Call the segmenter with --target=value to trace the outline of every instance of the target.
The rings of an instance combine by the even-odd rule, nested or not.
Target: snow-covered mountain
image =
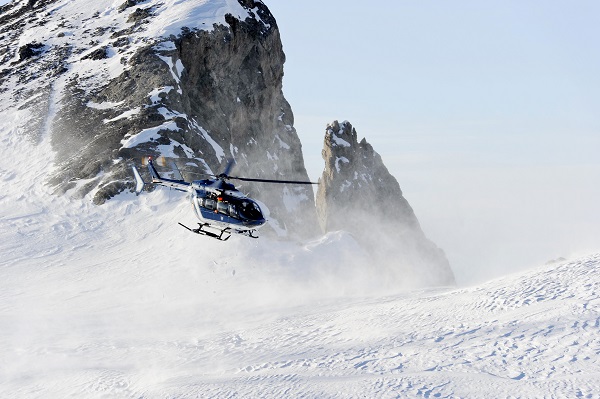
[[[0,122],[0,130],[9,147],[19,140],[26,140],[43,149],[48,166],[45,179],[54,189],[53,194],[87,198],[98,205],[133,187],[132,165],[139,164],[144,155],[162,155],[174,159],[187,181],[220,173],[231,158],[237,162],[232,175],[289,180],[308,180],[299,139],[293,126],[293,113],[282,92],[284,55],[276,21],[263,2],[252,0],[218,0],[186,1],[130,0],[107,3],[84,0],[48,0],[44,1],[14,1],[0,8],[0,32],[2,69],[0,75],[0,109],[5,117]],[[379,159],[360,172],[383,184],[362,189],[362,196],[369,195],[376,190],[379,196],[368,207],[387,218],[365,218],[353,209],[364,207],[356,198],[332,198],[330,202],[354,205],[346,226],[328,225],[326,231],[343,229],[354,235],[363,247],[380,254],[394,262],[396,274],[421,275],[425,285],[450,284],[454,279],[442,251],[425,238],[411,209],[400,191],[398,184]],[[240,184],[238,188],[266,204],[270,222],[262,232],[289,238],[317,237],[320,232],[312,188],[306,185],[277,185],[253,182]],[[357,236],[367,229],[379,229],[381,237],[391,237],[391,241],[374,238],[377,247]],[[324,178],[323,185],[329,193],[344,190],[344,179]],[[364,156],[355,142],[343,159],[358,159]],[[387,255],[385,249],[395,247],[404,249]],[[358,190],[345,190],[345,196]]]
[[[206,158],[196,159],[198,168],[220,167],[219,154],[244,159],[240,147],[219,144],[213,131],[195,122],[183,110],[193,106],[195,96],[178,93],[189,65],[217,62],[210,57],[190,60],[177,40],[157,43],[151,39],[201,20],[212,27],[185,37],[196,50],[216,38],[226,44],[226,32],[211,23],[226,23],[232,29],[260,28],[245,33],[260,36],[274,26],[256,1],[118,1],[110,4],[90,1],[35,0],[10,3],[0,9],[1,47],[0,189],[0,398],[89,398],[242,397],[246,398],[463,397],[599,397],[600,305],[598,271],[600,255],[545,266],[473,287],[425,289],[421,282],[388,271],[348,233],[335,230],[313,240],[281,241],[266,237],[256,240],[235,236],[225,243],[188,234],[176,223],[190,221],[191,213],[181,193],[159,189],[141,196],[117,189],[126,170],[126,155],[153,150],[187,156],[186,148],[197,145]],[[271,142],[264,135],[261,149],[271,148],[263,158],[285,170],[284,153],[300,151],[287,104],[277,90],[255,97],[253,91],[239,101],[263,101],[285,112],[272,120]],[[102,192],[115,196],[100,207],[90,201]],[[80,129],[64,109],[81,110]],[[227,91],[209,103],[213,110],[223,106]],[[289,193],[281,201],[301,198],[303,193]],[[250,64],[262,58],[243,57]],[[258,77],[240,74],[240,81]],[[135,76],[144,67],[149,75]],[[137,90],[124,90],[131,83]]]
[[[12,1],[0,9],[0,112],[9,116],[0,127],[23,139],[39,142],[50,140],[53,162],[58,166],[48,180],[59,192],[82,196],[90,194],[97,205],[132,186],[131,164],[140,162],[141,156],[160,155],[173,157],[187,180],[199,179],[198,173],[219,174],[229,159],[236,159],[236,171],[250,177],[293,180],[307,180],[300,142],[293,126],[293,113],[282,92],[284,55],[275,19],[261,1],[239,0],[126,0],[103,2],[84,0]],[[270,208],[272,225],[278,234],[311,235],[318,231],[311,186],[297,186],[286,190],[277,185],[253,184],[241,187]]]

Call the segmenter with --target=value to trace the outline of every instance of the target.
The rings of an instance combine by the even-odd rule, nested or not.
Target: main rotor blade
[[[217,176],[213,174],[203,173],[198,172],[186,171],[184,169],[184,173],[199,176],[204,176],[209,177],[216,178]]]
[[[217,190],[223,190],[224,182],[223,180],[219,179],[217,179],[208,186],[209,187],[210,187]]]
[[[230,176],[227,178],[243,181],[260,182],[269,183],[290,184],[309,184],[318,185],[319,183],[312,182],[308,181],[302,181],[280,180],[262,179],[252,178],[248,178],[240,177]]]
[[[233,167],[235,163],[235,161],[233,158],[229,160],[226,166],[224,171],[222,172],[221,176],[228,176],[229,173]]]

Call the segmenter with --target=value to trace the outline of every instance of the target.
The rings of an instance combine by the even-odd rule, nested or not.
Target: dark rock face
[[[326,231],[344,230],[350,232],[375,258],[374,264],[387,267],[386,272],[398,273],[402,277],[430,285],[445,285],[454,283],[454,278],[444,253],[426,238],[410,205],[404,197],[397,181],[388,171],[379,155],[364,138],[358,143],[356,131],[349,122],[340,123],[336,121],[327,127],[323,152],[325,167],[317,194],[317,212],[322,228]]]
[[[143,9],[139,8],[134,11],[134,12],[130,14],[128,19],[127,22],[130,23],[136,23],[138,24],[147,18],[151,16],[151,9]]]
[[[223,159],[215,150],[215,146],[203,139],[197,128],[199,124],[209,133],[228,157],[234,157],[237,164],[232,174],[277,179],[307,180],[308,176],[305,170],[300,141],[293,126],[293,115],[290,105],[282,95],[283,64],[285,59],[276,25],[272,24],[268,28],[257,20],[250,19],[243,22],[233,18],[227,18],[230,28],[218,27],[212,32],[200,32],[184,34],[176,43],[177,51],[171,55],[174,60],[180,59],[187,73],[183,74],[181,82],[185,89],[180,97],[173,94],[170,98],[181,103],[176,106],[183,113],[195,116],[184,132],[184,142],[213,158],[219,158],[219,164],[209,163],[214,173],[222,167]],[[286,213],[290,215],[280,228],[296,230],[302,228],[303,220],[311,222],[310,235],[317,232],[312,189],[306,186],[287,186],[281,187],[269,184],[245,184],[244,189],[268,205],[275,219],[280,220],[279,215]]]
[[[32,42],[20,47],[19,50],[19,60],[22,61],[35,56],[39,54],[43,51],[44,45],[40,43]]]
[[[118,9],[120,13],[128,8],[133,7],[140,3],[142,3],[146,0],[126,0]]]
[[[83,57],[83,59],[99,60],[106,59],[108,56],[106,47],[102,47],[102,48],[97,49],[92,52],[89,54]]]
[[[236,15],[226,14],[221,22],[211,27],[204,25],[185,27],[175,36],[146,38],[143,33],[165,9],[163,3],[155,1],[127,0],[101,23],[104,14],[90,11],[88,17],[70,22],[67,18],[45,13],[44,8],[62,1],[41,0],[29,7],[15,8],[0,30],[2,44],[18,42],[18,36],[44,15],[54,19],[43,46],[33,43],[0,56],[4,60],[15,59],[14,70],[3,69],[0,81],[7,87],[21,87],[13,91],[12,99],[28,117],[21,130],[36,142],[49,139],[55,152],[55,173],[49,181],[59,192],[77,196],[93,195],[95,204],[101,204],[122,191],[134,188],[130,164],[138,164],[142,156],[161,155],[173,158],[187,180],[199,179],[198,173],[219,174],[231,157],[237,161],[231,175],[271,179],[308,180],[299,139],[293,126],[293,113],[282,92],[283,66],[285,59],[276,22],[263,2],[251,0],[226,1],[228,6]],[[291,236],[309,236],[318,232],[312,187],[245,183],[238,187],[269,207],[274,233]],[[113,74],[120,67],[123,72]]]

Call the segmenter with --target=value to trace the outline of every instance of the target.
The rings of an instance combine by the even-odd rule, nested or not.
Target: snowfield
[[[222,242],[191,234],[176,223],[194,226],[193,212],[181,193],[162,189],[139,196],[125,192],[100,207],[92,205],[93,191],[86,198],[75,198],[76,188],[59,197],[45,182],[60,165],[54,164],[50,130],[68,74],[53,82],[44,130],[37,145],[30,144],[20,126],[32,120],[26,99],[14,104],[11,91],[35,88],[39,80],[22,83],[16,75],[6,81],[7,91],[0,93],[0,385],[0,398],[542,398],[600,398],[600,254],[540,267],[470,287],[424,287],[384,265],[377,265],[346,232],[334,232],[304,243],[238,237]],[[14,39],[15,63],[18,59],[17,47],[36,41],[53,48],[73,45],[69,72],[90,80],[90,86],[121,74],[125,67],[112,49],[112,28],[128,25],[129,12],[118,12],[123,0],[111,2],[84,1],[51,5],[46,21]],[[249,13],[235,0],[198,1],[150,0],[137,3],[155,7],[156,17],[144,29],[130,34],[131,48],[122,54],[128,57],[158,35],[170,36],[194,21],[209,29],[229,12],[243,18]],[[126,139],[123,144],[129,147],[156,134],[151,128]],[[84,56],[106,46],[110,56],[105,60],[93,60]],[[284,201],[289,210],[298,206],[299,193],[289,192]],[[88,102],[88,107],[112,107],[119,104]],[[118,119],[134,116],[140,109],[128,109]],[[147,93],[152,98],[175,86]],[[226,152],[213,140],[219,158]],[[183,66],[174,64],[178,79]],[[165,119],[175,116],[164,108]]]
[[[47,141],[34,148],[3,133],[2,140],[8,154],[0,162],[0,397],[6,398],[186,398],[194,397],[255,398],[389,398],[404,397],[467,398],[600,397],[600,276],[600,254],[554,265],[548,265],[472,287],[429,289],[377,274],[375,268],[349,235],[339,231],[307,243],[280,242],[263,237],[257,240],[237,236],[224,243],[187,233],[176,222],[193,223],[192,212],[180,193],[163,189],[142,195],[124,194],[98,208],[89,200],[55,196],[45,184]]]

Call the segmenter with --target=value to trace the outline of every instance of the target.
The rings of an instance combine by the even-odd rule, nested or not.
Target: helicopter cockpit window
[[[232,217],[237,218],[238,216],[238,214],[236,208],[234,204],[229,204],[229,215]]]
[[[252,220],[258,220],[264,218],[261,211],[257,204],[251,201],[243,201],[240,205],[239,214],[243,217]]]

